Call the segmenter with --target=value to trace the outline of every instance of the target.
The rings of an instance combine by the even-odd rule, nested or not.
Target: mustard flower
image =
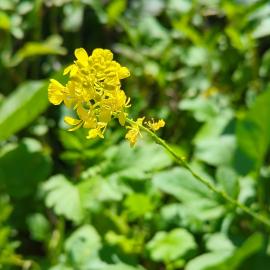
[[[162,119],[161,119],[156,122],[152,119],[152,123],[151,121],[149,121],[146,123],[151,130],[155,132],[156,131],[165,126],[165,121]]]
[[[135,145],[137,141],[139,135],[142,136],[140,132],[140,125],[143,125],[143,122],[145,117],[141,117],[143,118],[139,118],[133,123],[129,126],[127,126],[127,129],[129,129],[125,137],[130,143],[130,145],[131,147]]]
[[[65,68],[63,74],[69,76],[68,82],[64,85],[52,78],[48,88],[48,97],[50,102],[55,105],[65,104],[65,106],[74,110],[76,117],[65,116],[64,121],[70,126],[69,131],[73,131],[81,127],[89,130],[86,138],[90,139],[98,137],[104,138],[104,133],[110,121],[114,118],[118,119],[119,123],[125,127],[127,115],[126,109],[131,106],[129,99],[121,88],[121,80],[131,76],[128,68],[122,66],[117,62],[113,60],[113,55],[111,51],[106,49],[95,49],[90,56],[87,53],[83,48],[79,48],[74,51],[76,59],[73,63]],[[125,137],[129,140],[131,147],[135,144],[140,133],[140,125],[143,125],[144,117],[136,119],[138,120],[127,127],[128,131]],[[147,124],[154,132],[166,124],[163,120],[148,122]]]

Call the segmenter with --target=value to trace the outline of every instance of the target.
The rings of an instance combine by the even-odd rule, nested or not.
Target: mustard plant
[[[98,48],[89,56],[83,47],[75,50],[75,54],[76,60],[64,70],[64,75],[68,75],[69,79],[66,86],[51,78],[48,90],[48,97],[50,102],[55,105],[60,105],[62,102],[67,107],[74,110],[77,118],[65,116],[64,121],[71,126],[68,131],[73,131],[81,127],[88,129],[87,139],[97,138],[104,138],[104,134],[109,123],[113,119],[117,119],[120,124],[128,130],[125,137],[133,147],[136,143],[138,138],[142,136],[141,131],[144,131],[150,135],[156,143],[160,144],[163,148],[169,152],[178,164],[186,169],[199,181],[209,188],[209,190],[217,194],[236,208],[240,208],[244,212],[270,229],[270,220],[259,213],[255,212],[243,204],[236,200],[207,180],[195,172],[183,157],[179,156],[168,144],[154,132],[165,126],[165,122],[161,119],[157,121],[145,121],[145,117],[141,117],[135,120],[129,118],[127,110],[131,105],[130,100],[121,88],[121,80],[130,76],[129,68],[121,66],[118,62],[113,60],[113,55],[110,50]]]

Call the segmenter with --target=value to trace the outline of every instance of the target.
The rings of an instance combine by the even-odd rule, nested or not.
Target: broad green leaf
[[[190,202],[199,198],[207,198],[211,199],[213,197],[206,186],[201,183],[190,174],[186,169],[182,168],[174,168],[169,170],[158,173],[154,175],[153,182],[154,186],[164,192],[172,195],[178,199],[183,202]]]
[[[168,166],[172,163],[171,159],[165,151],[158,145],[153,143],[149,143],[143,142],[137,147],[131,148],[127,142],[125,142],[116,147],[112,147],[108,150],[105,158],[107,159],[106,165],[100,173],[108,177],[117,178],[121,177],[136,180],[144,179],[147,177],[148,173],[159,170]]]
[[[154,206],[150,199],[149,195],[141,194],[137,193],[133,193],[133,194],[128,195],[124,202],[124,206],[126,207],[128,215],[129,215],[131,219],[132,219],[144,216],[146,214],[152,211]]]
[[[47,239],[49,237],[50,233],[50,226],[49,222],[44,215],[40,213],[36,213],[27,218],[27,222],[31,236],[31,238],[37,241],[43,241]]]
[[[41,113],[47,108],[48,104],[47,89],[48,83],[41,81],[30,81],[24,83],[20,86],[8,97],[2,102],[0,109],[0,140],[4,140],[7,139],[21,129],[25,127],[30,123]]]
[[[190,261],[187,265],[186,270],[227,270],[229,265],[231,270],[237,270],[242,263],[245,259],[259,251],[262,247],[263,242],[263,238],[261,234],[255,233],[246,240],[240,247],[232,249],[231,246],[228,246],[228,249],[221,249],[210,253],[206,253],[195,258]]]
[[[9,16],[4,12],[2,11],[0,11],[0,29],[2,29],[6,31],[9,31],[10,29],[10,24],[11,24]]]
[[[72,221],[77,222],[81,221],[83,217],[83,212],[81,200],[80,195],[78,188],[69,181],[62,175],[57,175],[52,177],[43,185],[42,189],[45,193],[45,202],[46,206],[53,209],[57,215],[61,215]]]
[[[212,119],[218,115],[218,108],[217,106],[212,100],[204,98],[195,98],[193,99],[188,99],[182,100],[179,104],[179,109],[189,111],[193,113],[195,119],[200,122],[204,122],[208,120]]]
[[[236,146],[236,140],[234,136],[235,135],[223,135],[217,138],[208,139],[206,139],[197,143],[196,146],[195,153],[195,157],[200,160],[203,161],[208,164],[216,166],[223,165],[228,165],[232,164],[234,155],[234,153]]]
[[[37,42],[30,42],[26,43],[23,47],[16,52],[13,57],[10,61],[9,65],[11,66],[15,66],[17,65],[26,59],[30,57],[44,55],[64,55],[66,54],[66,50],[65,48],[61,46],[62,42],[62,38],[59,36],[52,36],[47,39],[43,41]]]
[[[98,257],[98,252],[101,247],[101,240],[95,228],[90,225],[86,224],[79,228],[66,240],[65,244],[65,248],[68,257],[72,264],[77,267],[84,266],[92,259]]]
[[[240,119],[237,124],[237,131],[236,129],[238,147],[237,147],[235,155],[235,166],[238,171],[243,174],[246,174],[252,171],[256,171],[263,163],[270,141],[270,125],[269,121],[270,109],[270,88],[268,90],[259,95],[256,100],[254,104],[243,119]]]
[[[176,168],[159,173],[154,176],[153,181],[153,185],[165,193],[172,195],[183,203],[179,204],[174,204],[170,206],[174,208],[168,209],[169,205],[162,208],[162,215],[171,215],[170,212],[175,216],[178,221],[178,224],[188,225],[197,230],[202,230],[204,221],[214,220],[221,217],[224,212],[224,206],[219,203],[215,198],[214,194],[208,190],[208,188],[201,183],[190,174],[186,169],[180,168]]]
[[[194,253],[196,251],[197,245],[193,237],[187,230],[178,228],[180,229],[175,229],[169,232],[165,232],[161,231],[156,233],[154,237],[148,242],[147,247],[150,253],[151,258],[155,261],[162,261],[166,263],[174,261],[178,259],[185,259],[190,253]]]
[[[219,183],[225,192],[234,198],[238,198],[237,197],[239,193],[239,189],[240,189],[238,180],[237,175],[235,172],[235,171],[228,167],[218,167],[216,174],[216,178]]]
[[[126,8],[126,0],[112,0],[114,1],[110,1],[109,5],[107,6],[106,11],[108,18],[108,23],[113,25],[119,18],[125,10]]]
[[[51,161],[47,154],[42,153],[42,148],[39,142],[33,139],[24,139],[18,144],[8,144],[4,147],[0,153],[0,186],[4,186],[10,196],[20,198],[28,196],[35,192],[39,183],[47,178],[51,170]]]

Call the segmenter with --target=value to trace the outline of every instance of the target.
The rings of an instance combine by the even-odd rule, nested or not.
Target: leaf
[[[153,178],[153,185],[159,189],[164,192],[172,195],[182,202],[189,202],[193,200],[197,200],[199,198],[212,198],[211,194],[206,186],[205,186],[192,176],[189,171],[183,168],[174,168],[172,169],[155,174]]]
[[[216,105],[212,100],[204,98],[195,98],[193,99],[188,99],[182,100],[179,104],[179,109],[189,111],[193,113],[195,119],[200,122],[204,122],[208,120],[212,119],[218,115],[218,109]]]
[[[31,238],[37,241],[43,241],[47,239],[50,235],[50,225],[48,221],[45,217],[45,216],[40,213],[36,213],[27,218],[27,222],[29,229],[29,230],[31,234]]]
[[[75,267],[84,266],[92,259],[98,257],[98,252],[101,247],[101,240],[96,230],[93,226],[86,224],[79,228],[66,240],[65,245],[65,250],[69,259]]]
[[[57,215],[61,215],[77,223],[82,220],[83,216],[83,211],[81,202],[80,195],[78,188],[70,182],[62,175],[55,175],[48,180],[43,186],[42,189],[45,193],[45,203],[47,207],[52,208]]]
[[[111,0],[106,9],[106,11],[108,18],[108,23],[112,25],[114,24],[121,15],[126,9],[126,4],[127,6],[126,0],[113,0],[112,2]]]
[[[173,209],[164,209],[167,207],[165,206],[162,211],[165,216],[167,211],[173,212],[176,217],[180,217],[181,225],[188,225],[197,230],[202,230],[203,226],[202,222],[207,221],[214,220],[221,217],[224,212],[224,206],[219,203],[215,198],[214,194],[208,190],[208,188],[201,183],[190,174],[186,169],[180,168],[174,168],[174,169],[162,172],[154,175],[153,181],[153,185],[165,193],[172,195],[183,203],[177,204],[172,205]]]
[[[0,11],[0,29],[2,29],[6,31],[9,31],[10,29],[11,24],[9,16],[4,12],[2,11]]]
[[[225,165],[230,165],[233,161],[234,153],[236,146],[236,140],[234,136],[235,135],[223,135],[217,138],[213,138],[208,140],[206,139],[197,143],[196,146],[195,153],[195,157],[200,160],[210,165],[216,166]]]
[[[25,44],[22,48],[17,51],[11,59],[8,65],[12,67],[17,65],[26,59],[30,57],[44,55],[64,55],[66,54],[66,50],[65,48],[61,46],[62,42],[62,38],[59,36],[52,36],[47,39],[43,41],[37,42],[29,42]]]
[[[107,163],[103,170],[101,174],[112,178],[116,177],[120,177],[135,180],[145,179],[147,177],[147,173],[162,169],[170,165],[172,162],[171,158],[168,155],[159,145],[152,143],[148,143],[142,142],[140,146],[131,149],[129,145],[126,141],[118,146],[110,148],[106,155],[107,159]]]
[[[262,248],[263,241],[263,237],[260,233],[255,233],[247,239],[240,247],[232,249],[229,245],[227,250],[223,249],[201,255],[191,260],[187,265],[186,270],[227,270],[230,264],[230,270],[234,270],[239,269],[239,267],[246,258],[257,252]]]
[[[187,230],[179,228],[180,229],[175,229],[169,232],[165,232],[161,231],[156,233],[154,237],[147,244],[147,249],[149,250],[151,258],[155,261],[162,261],[166,263],[176,261],[174,260],[186,258],[190,252],[195,252],[197,245],[193,237]]]
[[[12,196],[18,198],[29,196],[35,192],[39,183],[47,178],[51,170],[51,161],[49,157],[42,152],[42,148],[39,142],[33,139],[24,139],[18,144],[8,144],[4,147],[0,153],[0,185],[4,185],[5,188],[11,197]]]
[[[8,97],[2,103],[0,109],[0,140],[4,140],[8,138],[15,133],[25,127],[30,123],[41,113],[46,109],[48,105],[47,90],[48,83],[41,81],[29,81],[24,83],[20,86]]]
[[[239,193],[239,191],[240,189],[238,180],[237,175],[235,172],[235,171],[228,167],[218,167],[216,174],[216,178],[217,180],[225,191],[231,197],[236,199]]]
[[[238,172],[244,175],[252,171],[256,171],[263,163],[266,153],[270,143],[270,125],[269,121],[270,109],[270,88],[268,90],[259,95],[256,100],[254,104],[244,117],[237,122],[236,132],[237,136],[237,142],[238,146],[236,150],[234,163],[236,168]]]
[[[143,216],[148,213],[152,211],[154,206],[151,201],[149,196],[147,195],[136,193],[132,193],[134,194],[131,194],[125,199],[124,204],[131,219],[137,218]]]

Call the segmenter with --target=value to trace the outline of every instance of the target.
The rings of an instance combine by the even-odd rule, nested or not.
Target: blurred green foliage
[[[52,77],[62,80],[61,71],[72,61],[74,48],[83,47],[90,53],[95,47],[110,48],[123,66],[130,68],[131,76],[125,83],[124,89],[132,101],[131,114],[136,118],[140,113],[157,118],[164,118],[167,124],[161,135],[207,179],[247,206],[269,217],[270,145],[270,6],[269,1],[255,0],[87,0],[0,0],[0,247],[0,269],[101,270],[174,270],[178,269],[197,270],[247,270],[270,269],[269,232],[239,210],[235,209],[194,179],[185,169],[177,167],[166,153],[146,137],[132,150],[123,139],[123,131],[112,126],[104,140],[86,140],[83,129],[70,134],[63,123],[64,109],[48,107],[47,94],[48,79]]]

